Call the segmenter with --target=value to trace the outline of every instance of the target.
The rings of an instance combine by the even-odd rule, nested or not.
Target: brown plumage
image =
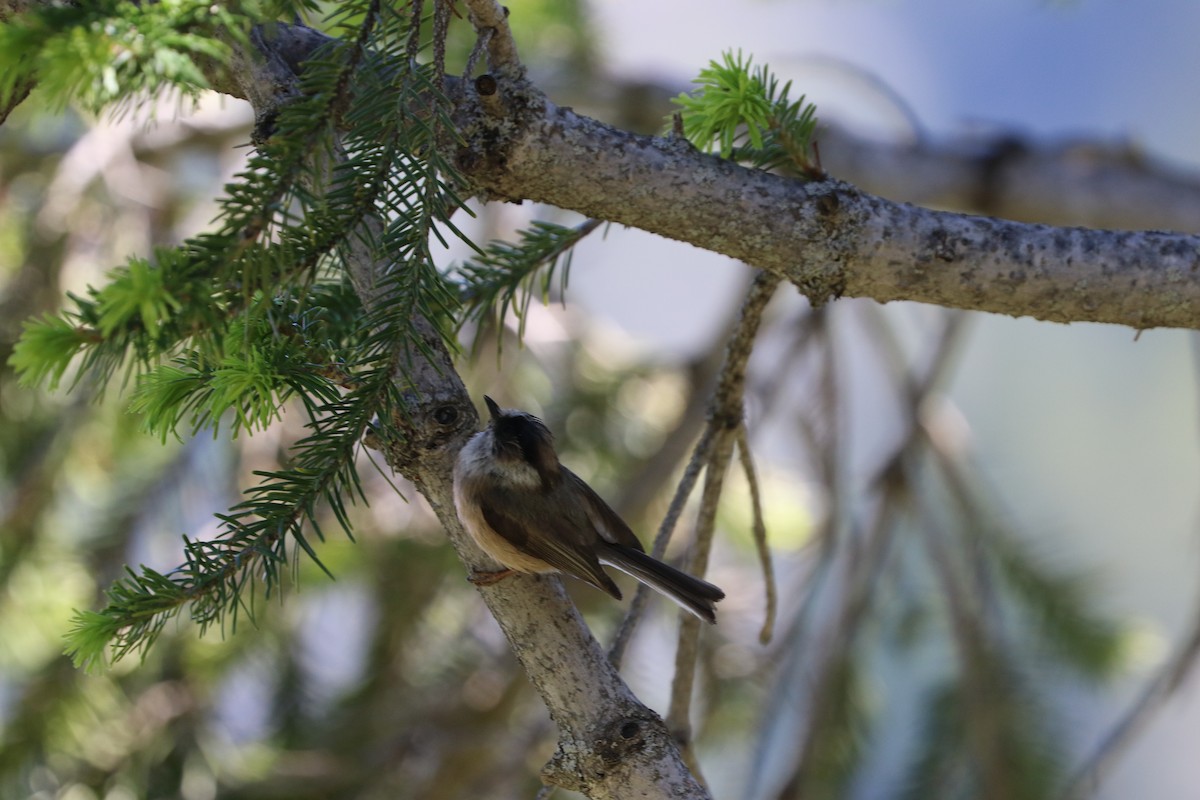
[[[622,593],[600,565],[610,564],[666,595],[703,619],[715,623],[715,603],[725,597],[722,589],[650,557],[628,525],[581,478],[559,463],[550,431],[538,418],[524,412],[500,408],[490,397],[484,397],[492,419],[486,429],[476,434],[461,451],[454,470],[454,494],[459,517],[477,545],[507,569],[472,577],[478,583],[492,583],[514,572],[540,573],[560,571],[584,581],[620,600]]]

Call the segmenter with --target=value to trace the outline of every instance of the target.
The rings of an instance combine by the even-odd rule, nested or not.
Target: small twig
[[[878,478],[870,484],[876,489],[873,517],[865,528],[848,513],[844,500],[846,477],[837,461],[841,450],[837,445],[838,382],[833,367],[838,361],[823,309],[813,315],[827,342],[826,368],[821,385],[822,407],[832,420],[825,426],[830,438],[820,442],[819,451],[827,455],[819,464],[833,496],[830,519],[826,521],[820,555],[826,571],[841,562],[840,575],[832,578],[841,584],[832,590],[840,594],[825,626],[812,636],[813,643],[807,647],[791,646],[811,653],[811,666],[806,669],[806,708],[803,732],[798,746],[800,754],[788,784],[796,792],[801,792],[819,756],[821,740],[842,697],[835,691],[836,679],[849,660],[865,616],[868,612],[895,539],[895,507],[907,490],[897,460],[904,450],[887,458]],[[815,591],[808,596],[804,609],[790,629],[789,640],[799,640],[804,619],[818,602]],[[816,440],[819,431],[811,424],[806,434]],[[796,667],[784,671],[794,675]]]
[[[665,721],[680,750],[681,756],[695,778],[703,784],[707,785],[694,749],[690,718],[690,710],[695,680],[695,667],[699,654],[700,620],[687,612],[680,612],[681,623],[675,661],[675,675],[672,685],[668,713]]]
[[[729,413],[741,421],[747,365],[762,319],[765,307],[782,281],[778,276],[764,271],[757,274],[744,302],[741,319],[727,345],[725,365],[714,394],[714,410],[717,415]]]
[[[695,679],[695,666],[698,658],[700,629],[699,621],[694,615],[680,611],[681,620],[669,708],[666,720],[668,728],[679,744],[684,759],[697,779],[703,781],[692,745],[690,711]],[[710,449],[696,527],[696,545],[689,563],[689,571],[702,577],[705,573],[715,529],[716,516],[735,441],[735,430],[723,429],[714,432],[715,438],[714,446]]]
[[[487,44],[489,71],[510,78],[522,77],[524,69],[521,63],[508,21],[508,9],[493,0],[465,0],[469,13],[470,20],[480,37],[486,30],[491,29]]]
[[[966,331],[972,317],[961,312],[951,312],[945,315],[944,326],[929,358],[923,378],[919,379],[898,366],[907,362],[895,331],[876,305],[864,305],[864,320],[872,333],[867,339],[882,350],[884,364],[890,367],[892,379],[904,396],[905,408],[918,409],[945,380],[958,354],[966,344]],[[966,467],[947,450],[936,431],[927,424],[922,414],[910,422],[910,434],[920,434],[935,457],[953,498],[957,501],[964,518],[982,520],[985,516],[974,496]],[[987,612],[995,614],[999,606],[994,596],[991,576],[976,546],[973,553],[974,571],[973,591],[981,600],[981,606]]]
[[[496,32],[494,28],[486,28],[478,30],[475,43],[467,60],[463,73],[463,80],[470,80],[475,71],[479,61]]]
[[[735,303],[731,305],[722,323],[712,332],[710,341],[701,354],[688,362],[683,369],[686,374],[687,388],[683,391],[688,401],[677,421],[653,455],[640,464],[632,476],[627,479],[613,506],[625,516],[635,516],[661,494],[663,486],[674,478],[679,464],[684,462],[693,443],[706,423],[711,392],[723,363],[726,344],[736,327],[741,315],[744,296],[754,279],[754,274],[748,274]]]
[[[812,350],[818,371],[813,402],[802,406],[796,417],[800,433],[812,458],[812,466],[830,498],[827,512],[817,525],[806,575],[799,584],[803,589],[799,607],[790,618],[784,641],[779,649],[785,655],[772,693],[782,697],[790,692],[791,702],[769,707],[763,730],[770,727],[778,714],[790,713],[796,705],[805,706],[797,713],[812,726],[816,715],[825,711],[820,706],[822,692],[827,692],[832,682],[833,665],[830,661],[837,628],[828,627],[812,632],[819,624],[818,615],[826,612],[825,595],[836,593],[837,569],[841,552],[838,543],[856,536],[858,524],[848,512],[849,503],[843,501],[846,490],[845,448],[840,446],[838,415],[842,407],[840,385],[835,368],[838,362],[828,306],[811,310],[803,331],[792,346],[794,350]],[[763,795],[766,747],[761,747],[751,770],[755,778],[751,783],[749,795]],[[837,609],[828,609],[828,614],[837,615]]]
[[[819,409],[824,417],[814,417],[808,427],[812,434],[807,437],[816,447],[817,466],[831,500],[828,524],[824,526],[826,534],[819,540],[818,545],[830,559],[834,557],[839,531],[854,528],[853,516],[849,511],[850,482],[847,477],[846,446],[841,428],[841,411],[844,392],[837,372],[840,362],[832,315],[827,307],[817,307],[812,312],[817,353],[823,356],[817,391]],[[818,422],[824,422],[824,430],[817,427]]]
[[[759,273],[752,283],[744,302],[740,321],[729,339],[724,366],[714,395],[713,406],[705,431],[698,442],[654,541],[651,554],[657,558],[662,557],[678,519],[699,475],[700,469],[707,465],[711,468],[716,461],[713,451],[722,425],[733,431],[740,425],[746,366],[765,306],[781,281],[769,273]],[[647,592],[645,585],[640,585],[610,647],[609,656],[613,663],[619,665],[646,602]],[[702,563],[707,564],[707,549]]]
[[[885,461],[877,480],[884,481],[891,464],[908,450],[925,443],[920,413],[921,407],[943,382],[954,363],[954,357],[964,343],[964,337],[960,335],[968,318],[963,312],[952,312],[946,315],[945,323],[922,375],[918,377],[903,366],[908,360],[900,347],[895,331],[876,306],[869,306],[863,319],[871,335],[867,337],[868,341],[880,349],[885,366],[889,368],[890,376],[903,404],[902,408],[912,412],[912,416],[906,421],[908,428],[895,453]]]
[[[763,512],[760,489],[757,473],[749,447],[746,426],[742,425],[737,432],[737,442],[740,464],[746,477],[750,493],[753,518],[752,531],[755,545],[763,575],[766,606],[763,625],[759,634],[760,643],[765,645],[772,640],[777,610],[777,590],[770,549],[767,543],[767,534]]]
[[[447,38],[453,4],[452,0],[435,0],[434,5],[433,28],[433,44],[434,56],[435,84],[440,91],[445,91],[445,63]]]
[[[706,572],[716,524],[716,515],[738,434],[744,427],[744,397],[747,366],[766,306],[780,283],[779,279],[767,273],[758,273],[744,301],[740,320],[727,346],[725,362],[714,395],[707,431],[713,438],[707,461],[704,487],[697,519],[695,545],[689,565],[692,574],[703,576]],[[683,757],[699,779],[698,765],[691,747],[690,709],[695,677],[695,667],[698,656],[700,627],[697,620],[682,613],[667,726],[680,744]]]
[[[686,140],[686,135],[682,113],[678,112],[672,113],[672,136],[673,136],[681,140]]]
[[[666,514],[660,526],[651,549],[651,556],[662,558],[667,544],[708,456],[713,439],[710,431],[706,430],[697,443]],[[619,626],[608,654],[611,662],[619,667],[628,644],[649,598],[649,588],[640,582],[629,607]]]
[[[424,0],[411,0],[410,29],[408,40],[406,44],[406,53],[409,64],[415,64],[420,50],[420,36],[423,13]]]

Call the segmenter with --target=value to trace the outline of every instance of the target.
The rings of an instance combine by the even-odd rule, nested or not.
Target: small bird
[[[621,517],[580,478],[558,462],[551,432],[540,419],[524,411],[500,408],[490,397],[484,396],[491,418],[487,427],[473,436],[459,453],[454,470],[454,496],[458,516],[477,545],[506,569],[495,572],[475,572],[470,579],[478,585],[490,585],[514,573],[563,572],[583,581],[620,600],[622,593],[600,564],[609,564],[660,592],[709,623],[715,623],[715,604],[726,596],[720,588],[659,561],[646,554],[640,541]]]

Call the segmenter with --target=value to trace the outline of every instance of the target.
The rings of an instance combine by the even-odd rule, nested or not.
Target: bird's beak
[[[484,399],[490,414],[492,420],[496,420],[501,414],[501,409],[492,398],[485,395]]]

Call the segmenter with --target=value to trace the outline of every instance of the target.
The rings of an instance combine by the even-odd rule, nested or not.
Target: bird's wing
[[[618,544],[639,551],[644,551],[642,543],[620,516],[585,482],[567,468],[561,467],[564,487],[558,491],[573,491],[585,504],[589,524],[601,538],[611,543]]]
[[[515,548],[525,554],[539,558],[558,570],[584,581],[620,600],[621,592],[601,567],[595,551],[596,532],[582,513],[572,513],[579,506],[557,495],[566,487],[561,485],[549,493],[523,493],[519,504],[503,489],[484,489],[479,498],[481,510],[486,523]]]

